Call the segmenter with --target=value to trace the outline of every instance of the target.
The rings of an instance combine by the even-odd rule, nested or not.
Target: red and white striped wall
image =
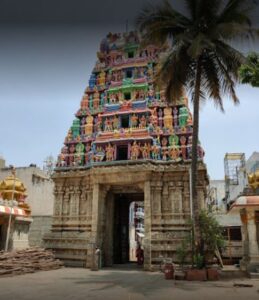
[[[15,207],[11,208],[12,207],[0,205],[0,214],[8,214],[8,216],[11,212],[12,215],[19,216],[26,216],[26,214],[24,210],[20,208]]]

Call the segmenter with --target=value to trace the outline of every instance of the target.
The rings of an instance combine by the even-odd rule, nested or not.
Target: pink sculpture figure
[[[112,130],[112,126],[111,121],[109,118],[106,118],[105,121],[105,126],[104,130],[107,131],[111,131]]]
[[[130,149],[131,153],[131,160],[137,160],[139,156],[140,152],[140,148],[136,141],[135,140],[132,146],[131,147],[131,151]]]
[[[158,112],[158,124],[160,128],[163,128],[163,112],[161,108],[160,108]]]
[[[150,157],[150,144],[145,143],[142,147],[141,150],[143,159],[149,159]]]
[[[180,141],[181,147],[182,157],[185,161],[187,159],[186,146],[186,142],[187,140],[185,136],[181,136]]]
[[[86,150],[85,155],[85,164],[89,163],[91,158],[90,152],[91,150],[91,145],[89,144],[87,144],[85,148],[85,152]]]
[[[88,94],[84,94],[83,99],[82,97],[81,103],[80,105],[82,110],[87,110],[89,105],[89,99]]]
[[[153,128],[156,128],[158,121],[156,109],[155,107],[152,111],[151,109],[150,123],[155,127]]]
[[[147,124],[146,119],[146,118],[143,114],[140,119],[140,123],[139,127],[142,128],[146,128],[146,124],[147,126],[146,122]]]

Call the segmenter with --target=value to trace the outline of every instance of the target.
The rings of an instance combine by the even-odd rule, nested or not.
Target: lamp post
[[[5,249],[6,253],[8,251],[8,247],[10,235],[10,230],[12,218],[13,202],[14,198],[15,186],[16,174],[15,169],[12,165],[12,171],[11,171],[14,178],[12,192],[11,203],[10,208],[11,208],[8,221],[7,235],[6,236]]]

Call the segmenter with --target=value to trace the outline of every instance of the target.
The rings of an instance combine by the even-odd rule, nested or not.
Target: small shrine
[[[45,239],[47,247],[55,249],[57,256],[61,258],[69,265],[80,265],[91,267],[93,250],[96,245],[101,248],[103,265],[109,266],[115,262],[114,256],[123,253],[120,261],[127,262],[128,256],[128,235],[124,234],[125,219],[118,224],[113,222],[115,214],[124,215],[132,201],[142,201],[145,214],[145,235],[143,245],[145,258],[144,265],[146,269],[151,269],[153,265],[159,264],[159,257],[175,256],[175,251],[180,239],[184,238],[188,226],[187,221],[190,217],[190,192],[189,173],[191,158],[192,136],[192,116],[188,106],[188,99],[184,94],[174,105],[167,100],[165,94],[165,86],[155,85],[155,79],[160,55],[164,50],[152,45],[142,48],[137,33],[131,32],[120,34],[109,34],[101,43],[97,61],[91,75],[73,122],[66,135],[58,160],[53,179],[55,183],[55,206],[52,231]],[[204,203],[207,181],[206,168],[202,161],[205,153],[199,144],[198,149],[199,171],[198,193],[201,207]],[[116,239],[125,239],[124,243],[116,243]]]
[[[242,238],[244,255],[240,263],[241,269],[250,273],[256,273],[258,278],[259,268],[259,169],[257,171],[248,175],[248,187],[243,191],[243,195],[237,198],[230,208],[230,214],[239,213],[242,224]]]
[[[10,216],[11,214],[10,232],[8,250],[19,249],[27,248],[29,246],[28,241],[28,236],[30,224],[32,220],[30,216],[31,212],[29,205],[26,202],[27,193],[26,192],[26,188],[19,178],[15,177],[15,171],[13,174],[7,177],[2,181],[0,183],[0,248],[1,250],[5,249],[6,240],[6,236],[8,231],[8,227]]]

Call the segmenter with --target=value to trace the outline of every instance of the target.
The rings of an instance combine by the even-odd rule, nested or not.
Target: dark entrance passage
[[[113,247],[114,251],[113,256],[115,264],[120,264],[129,262],[129,211],[130,199],[125,195],[117,195],[114,200],[115,201],[114,206],[114,243]]]
[[[132,248],[132,242],[136,244],[138,238],[135,223],[135,211],[132,210],[132,205],[129,205],[133,202],[139,201],[143,202],[144,194],[138,194],[131,193],[127,194],[115,194],[114,199],[114,208],[113,231],[113,264],[126,264],[132,261],[129,254],[133,251]]]

